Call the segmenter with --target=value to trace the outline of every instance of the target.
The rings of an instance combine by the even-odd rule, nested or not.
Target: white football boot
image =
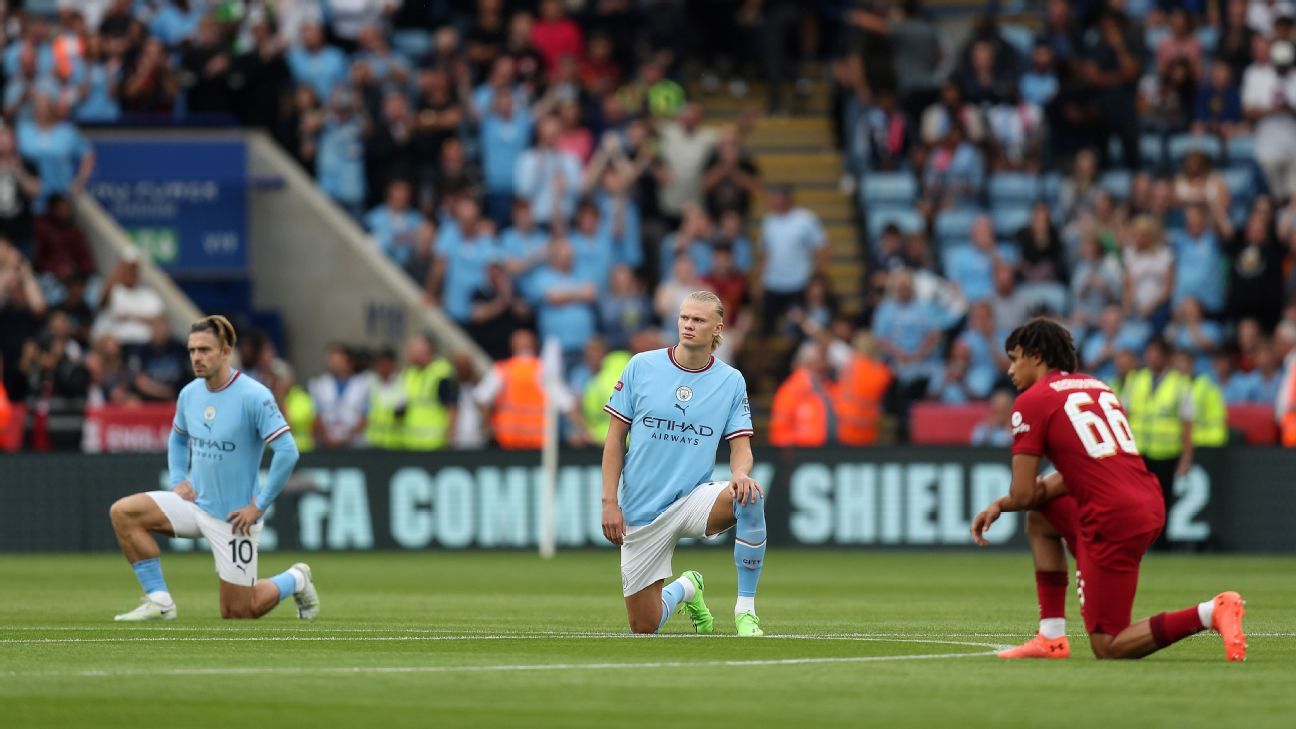
[[[138,607],[126,613],[116,615],[114,619],[117,622],[140,622],[158,620],[174,620],[177,616],[177,610],[175,604],[165,605],[157,602],[145,595]]]
[[[294,598],[298,611],[299,618],[305,620],[312,620],[318,616],[320,608],[320,600],[314,585],[310,566],[305,563],[296,563],[291,567],[301,571],[305,577],[305,583],[301,590],[294,593]]]

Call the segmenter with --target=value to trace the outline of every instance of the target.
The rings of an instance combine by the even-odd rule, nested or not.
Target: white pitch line
[[[448,635],[468,637],[475,635],[497,636],[501,639],[512,636],[563,637],[601,636],[635,638],[631,634],[588,631],[523,631],[475,629],[437,629],[408,627],[374,628],[325,627],[312,625],[299,627],[261,623],[261,625],[196,627],[152,625],[77,626],[14,626],[0,628],[0,634],[15,632],[114,632],[137,631],[148,633],[175,632],[208,633],[212,632],[253,633],[258,635],[327,634],[383,634]],[[914,633],[884,632],[805,634],[795,637],[818,638],[899,638],[928,639],[951,638],[1030,638],[1032,633],[1020,632]],[[1248,638],[1296,638],[1296,632],[1248,632]],[[701,636],[686,634],[666,634],[658,637],[697,638],[721,638],[726,636]],[[0,643],[17,641],[21,639],[0,639]]]
[[[670,634],[650,636],[619,633],[544,632],[536,633],[445,635],[335,636],[307,635],[303,636],[273,635],[247,636],[138,636],[75,638],[0,639],[0,644],[82,644],[93,643],[184,642],[432,642],[455,641],[548,640],[645,640],[658,639],[713,640],[733,639],[737,636],[704,636],[685,634]],[[955,645],[982,648],[1002,648],[998,644],[931,638],[926,638],[844,634],[836,635],[802,634],[764,636],[771,639],[818,641],[893,642],[925,644]]]
[[[30,678],[36,677],[65,678],[176,676],[356,674],[424,674],[563,671],[576,670],[631,670],[712,667],[764,667],[769,666],[846,664],[899,661],[934,660],[992,656],[995,650],[977,652],[881,656],[734,660],[678,661],[615,663],[487,665],[477,666],[397,666],[317,667],[257,667],[94,670],[63,672],[0,672],[0,676]]]

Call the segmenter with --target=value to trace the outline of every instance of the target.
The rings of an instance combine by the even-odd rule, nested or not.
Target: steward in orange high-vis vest
[[[481,386],[479,401],[491,404],[490,425],[495,442],[504,449],[540,449],[544,441],[544,427],[545,391],[542,378],[542,361],[538,355],[535,335],[528,330],[517,330],[510,339],[512,357],[496,364]],[[585,426],[573,412],[575,402],[569,393],[561,393],[558,411],[566,414],[582,434]]]
[[[771,407],[770,442],[778,446],[818,447],[828,443],[831,435],[835,437],[837,417],[834,407],[836,387],[826,376],[827,370],[823,354],[819,345],[809,342],[798,352],[796,368],[777,390]]]
[[[854,354],[838,375],[836,405],[838,420],[838,441],[843,444],[856,446],[871,445],[877,442],[882,412],[882,400],[893,378],[889,368],[877,357],[874,342],[869,334],[862,332],[854,339]]]

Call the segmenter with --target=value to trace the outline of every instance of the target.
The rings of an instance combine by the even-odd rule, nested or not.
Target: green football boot
[[[735,620],[738,637],[759,637],[765,635],[759,626],[759,619],[754,612],[748,611],[736,615]]]
[[[703,598],[704,582],[703,577],[698,571],[686,571],[681,576],[692,582],[695,588],[695,594],[692,599],[681,603],[682,610],[687,613],[697,633],[702,634],[712,634],[714,630],[714,620],[712,614],[706,605]]]

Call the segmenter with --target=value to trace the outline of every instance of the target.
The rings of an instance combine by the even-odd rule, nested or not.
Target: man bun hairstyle
[[[1012,331],[1005,343],[1005,351],[1009,353],[1020,346],[1023,356],[1038,356],[1048,368],[1069,372],[1076,372],[1080,368],[1075,344],[1069,330],[1053,319],[1042,317],[1036,317]]]
[[[722,301],[715,293],[708,291],[696,291],[689,294],[685,300],[689,300],[712,305],[722,323],[724,320],[724,305]],[[711,350],[713,352],[719,348],[723,342],[723,335],[718,332],[712,337]]]
[[[211,332],[222,346],[234,347],[237,343],[237,335],[233,326],[226,317],[219,315],[209,315],[196,321],[191,325],[190,333],[205,332]]]

